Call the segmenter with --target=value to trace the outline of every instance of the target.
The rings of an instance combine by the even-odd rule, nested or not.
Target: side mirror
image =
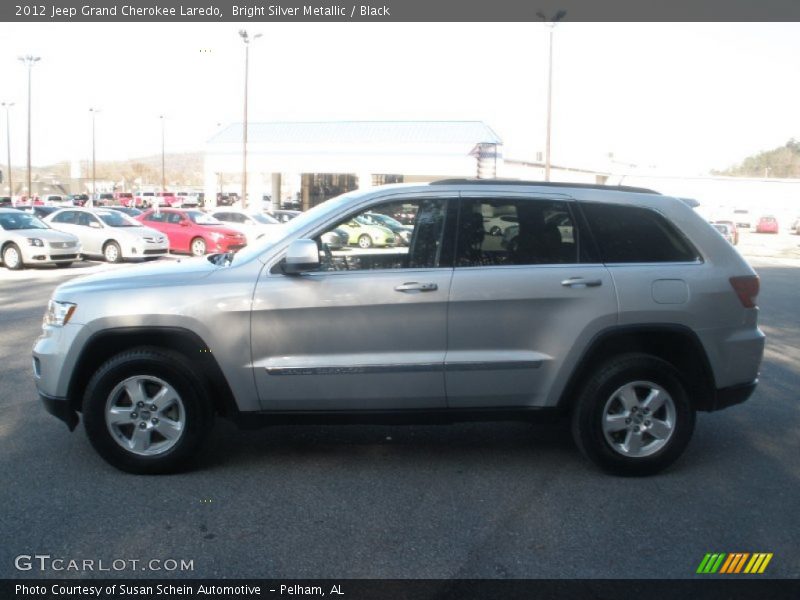
[[[181,220],[183,221],[180,221],[180,226],[183,227],[189,227],[190,225],[189,221],[185,220]]]
[[[90,227],[95,228],[102,228],[101,224],[99,222],[95,221],[90,221],[89,224]]]
[[[299,274],[304,272],[317,270],[320,266],[319,257],[319,251],[315,241],[307,239],[299,239],[294,241],[289,245],[282,267],[283,272],[288,275]]]

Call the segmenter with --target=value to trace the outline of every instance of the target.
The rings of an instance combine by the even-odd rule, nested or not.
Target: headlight
[[[77,305],[73,303],[56,301],[51,299],[48,303],[46,312],[44,316],[44,325],[58,326],[62,326],[68,323],[75,310]]]
[[[43,247],[44,245],[43,241],[41,239],[37,238],[26,238],[27,240],[28,245],[38,247]]]

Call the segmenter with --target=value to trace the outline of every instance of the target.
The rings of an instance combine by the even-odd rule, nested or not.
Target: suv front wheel
[[[582,389],[573,413],[573,435],[578,446],[587,457],[607,471],[622,475],[650,475],[665,469],[681,455],[688,444],[694,428],[695,412],[678,372],[671,364],[654,356],[643,354],[626,354],[615,357],[599,366]]]
[[[148,474],[174,472],[184,469],[192,460],[208,434],[213,418],[210,401],[204,389],[202,377],[182,355],[162,349],[143,347],[119,354],[107,361],[95,372],[86,389],[83,404],[84,424],[91,443],[102,457],[114,466],[130,473]]]

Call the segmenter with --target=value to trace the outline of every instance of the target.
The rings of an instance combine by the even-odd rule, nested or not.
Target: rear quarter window
[[[601,203],[581,203],[581,207],[587,219],[591,232],[597,243],[604,263],[642,263],[691,262],[699,259],[699,253],[679,230],[658,212],[647,208]]]

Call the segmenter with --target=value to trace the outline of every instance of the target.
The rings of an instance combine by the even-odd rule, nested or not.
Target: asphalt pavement
[[[40,406],[31,375],[30,354],[49,294],[60,281],[103,266],[45,272],[25,271],[0,278],[0,541],[0,577],[87,577],[436,578],[691,578],[706,552],[773,552],[768,577],[800,577],[800,410],[797,391],[800,383],[800,260],[753,259],[762,280],[760,321],[768,339],[760,386],[749,402],[714,414],[699,414],[694,438],[682,459],[661,475],[639,480],[602,474],[578,453],[565,426],[501,423],[419,427],[299,426],[242,431],[218,419],[212,442],[198,469],[181,475],[151,477],[123,474],[104,463],[88,444],[82,425],[73,433]],[[64,571],[17,570],[16,556],[40,554],[63,560]],[[192,570],[164,571],[167,560],[191,561]],[[69,570],[69,560],[92,560],[93,570]],[[122,570],[97,571],[99,564],[121,566]]]

